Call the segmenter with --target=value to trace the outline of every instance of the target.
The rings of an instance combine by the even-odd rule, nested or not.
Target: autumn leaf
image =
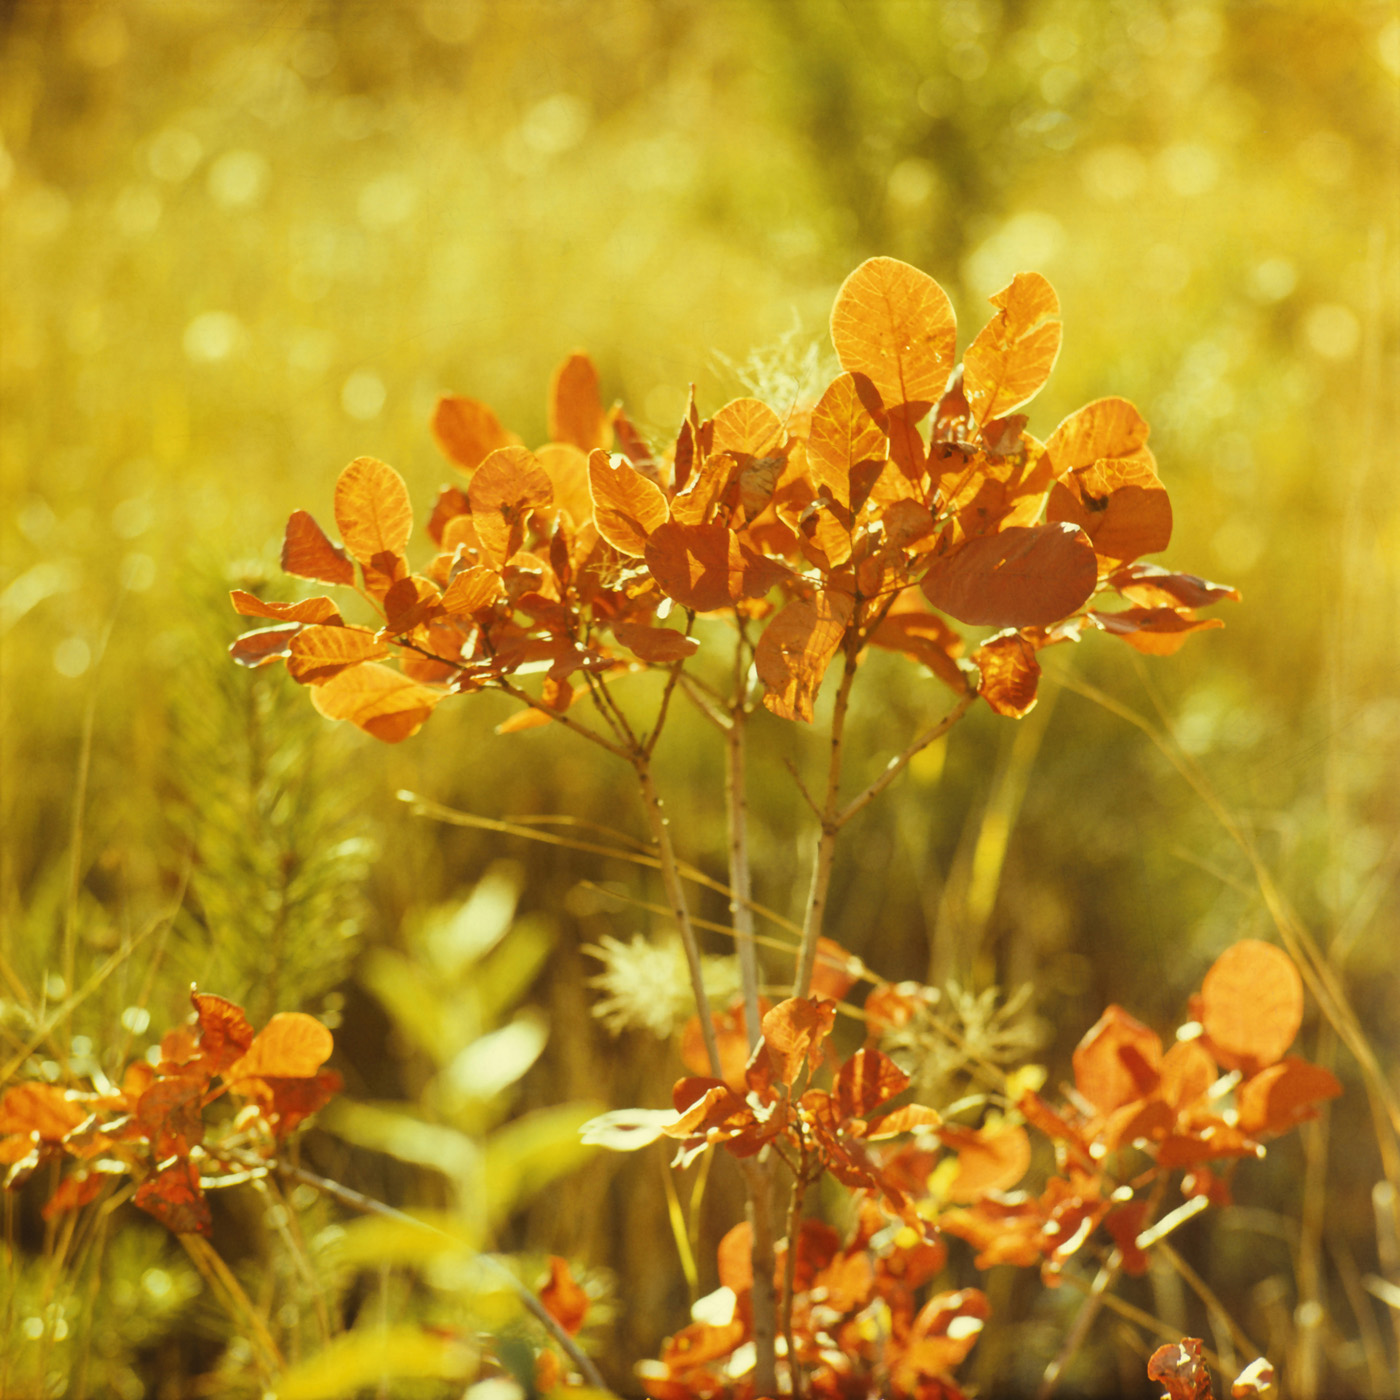
[[[593,505],[589,484],[588,453],[570,443],[547,443],[535,452],[536,460],[549,478],[552,486],[552,504],[567,515],[576,531],[584,526],[593,518]]]
[[[360,457],[351,462],[342,472],[336,483],[334,501],[336,523],[349,553],[364,566],[382,567],[374,561],[381,555],[402,555],[412,531],[413,513],[406,484],[397,471],[376,458]]]
[[[700,641],[672,628],[648,626],[644,624],[618,621],[613,624],[612,631],[616,640],[646,662],[657,664],[667,664],[690,657],[699,649]]]
[[[1149,1358],[1147,1372],[1149,1379],[1166,1387],[1162,1400],[1214,1400],[1209,1374],[1202,1359],[1201,1340],[1193,1338],[1183,1338],[1181,1342],[1160,1347]]]
[[[197,1014],[200,1031],[199,1049],[208,1059],[217,1074],[246,1054],[255,1034],[242,1007],[217,994],[192,991],[191,1000]]]
[[[1193,632],[1223,628],[1224,621],[1214,618],[1196,618],[1189,613],[1170,607],[1129,608],[1111,612],[1092,610],[1088,615],[1093,624],[1108,633],[1119,637],[1137,650],[1151,655],[1170,655],[1180,648]]]
[[[519,445],[495,449],[481,463],[474,474],[468,490],[474,529],[482,547],[496,565],[504,565],[522,547],[526,516],[535,508],[549,505],[552,500],[552,482],[531,451]]]
[[[906,263],[886,256],[868,260],[851,273],[838,291],[831,317],[831,337],[843,371],[863,373],[872,382],[886,410],[906,403],[933,404],[941,396],[956,354],[956,319],[946,294],[931,277]]]
[[[776,449],[782,436],[782,421],[772,408],[758,399],[747,397],[731,401],[715,413],[713,421],[713,453],[727,452],[737,457],[764,457]]]
[[[41,1214],[44,1221],[51,1221],[63,1213],[81,1208],[96,1199],[108,1178],[104,1173],[91,1172],[84,1174],[73,1173],[65,1177],[42,1208]]]
[[[320,596],[296,602],[266,601],[244,590],[234,589],[229,594],[238,615],[264,617],[306,624],[316,624],[340,621],[340,613],[334,601],[330,597]]]
[[[379,659],[388,655],[388,648],[371,630],[359,627],[319,625],[302,628],[290,641],[287,670],[299,683],[316,685],[359,663]]]
[[[1059,352],[1062,333],[1059,299],[1048,281],[1038,273],[1017,273],[1011,283],[989,298],[999,312],[978,335],[964,354],[964,394],[978,424],[1001,418],[1028,402],[1048,380]]]
[[[321,582],[343,585],[353,584],[355,576],[353,566],[344,550],[331,542],[311,515],[303,510],[297,510],[289,517],[281,553],[281,567],[287,573]]]
[[[343,1086],[343,1079],[336,1071],[323,1069],[313,1076],[264,1076],[255,1081],[245,1081],[245,1087],[257,1086],[264,1116],[271,1122],[276,1136],[285,1137],[304,1120],[322,1108]]]
[[[176,1234],[194,1233],[206,1236],[211,1232],[212,1218],[208,1203],[201,1189],[198,1170],[190,1160],[182,1157],[150,1176],[137,1187],[133,1199],[137,1206],[153,1216]]]
[[[1144,608],[1171,607],[1192,609],[1226,600],[1240,601],[1239,590],[1230,586],[1214,583],[1190,574],[1172,572],[1159,565],[1144,561],[1137,561],[1120,568],[1107,578],[1108,584],[1133,603]]]
[[[325,718],[349,721],[385,742],[397,743],[416,733],[446,693],[411,680],[392,668],[375,662],[368,662],[342,671],[312,690],[312,704]]]
[[[978,668],[981,677],[978,692],[996,713],[1013,718],[1022,718],[1035,706],[1040,672],[1035,646],[1013,628],[994,635],[975,650],[971,658]]]
[[[1202,983],[1200,1019],[1212,1051],[1225,1057],[1226,1068],[1259,1068],[1278,1062],[1295,1039],[1302,1021],[1304,1006],[1302,979],[1291,958],[1282,949],[1261,940],[1248,939],[1235,943],[1222,954],[1207,973]]]
[[[836,1077],[833,1092],[838,1114],[845,1119],[859,1118],[868,1120],[882,1104],[908,1088],[910,1076],[879,1050],[864,1046],[844,1062]]]
[[[1277,1135],[1289,1131],[1299,1123],[1317,1116],[1317,1104],[1342,1094],[1342,1085],[1329,1070],[1289,1055],[1283,1061],[1268,1066],[1239,1085],[1235,1096],[1239,1128],[1252,1136],[1263,1134]]]
[[[823,1045],[834,1024],[835,1003],[808,997],[788,999],[778,1004],[762,1018],[762,1031],[768,1059],[779,1080],[791,1088],[806,1063],[814,1068],[819,1064]]]
[[[825,671],[839,649],[853,613],[853,600],[844,591],[824,590],[811,599],[793,598],[764,628],[755,650],[754,663],[758,675],[765,687],[764,706],[781,717],[810,722]]]
[[[878,646],[900,652],[909,658],[926,666],[946,684],[960,692],[967,690],[968,680],[958,663],[964,649],[963,638],[939,614],[928,609],[916,588],[910,588],[901,594],[869,637],[869,641]]]
[[[645,477],[622,455],[611,456],[600,450],[591,453],[588,460],[588,482],[592,500],[592,512],[599,534],[620,553],[633,557],[644,556],[649,536],[670,518],[668,504],[660,488]]]
[[[852,509],[852,477],[867,463],[882,463],[887,453],[887,443],[878,421],[882,408],[874,386],[865,374],[847,373],[832,381],[813,410],[806,445],[806,454],[813,484],[818,488],[825,487],[832,499],[845,509]]]
[[[455,574],[440,598],[443,611],[450,616],[468,616],[492,605],[501,595],[502,587],[500,575],[495,571],[484,566],[477,565],[468,567]]]
[[[976,1201],[990,1192],[1009,1190],[1021,1180],[1030,1166],[1031,1152],[1029,1139],[1022,1125],[1016,1124],[1008,1127],[973,1130],[949,1125],[938,1132],[942,1143],[957,1153],[958,1171],[948,1189],[949,1199],[958,1202]]]
[[[589,1309],[589,1297],[574,1279],[567,1261],[559,1256],[551,1255],[549,1259],[550,1277],[539,1292],[539,1297],[545,1308],[570,1336],[576,1335],[586,1319]]]
[[[698,612],[710,612],[729,606],[743,595],[743,561],[735,535],[723,522],[716,521],[705,524],[685,525],[672,520],[657,527],[646,540],[645,559],[653,577],[664,593],[683,606]]]
[[[552,442],[573,444],[585,452],[608,448],[612,434],[600,400],[598,371],[587,354],[576,352],[568,357],[553,373],[548,394],[548,432]]]
[[[0,1100],[0,1134],[36,1135],[43,1142],[58,1142],[87,1118],[87,1111],[78,1103],[68,1098],[66,1089],[58,1085],[27,1082],[8,1089]]]
[[[1081,527],[1093,542],[1095,551],[1111,571],[1117,564],[1165,549],[1170,542],[1173,520],[1169,498],[1156,475],[1148,453],[1147,460],[1104,461],[1074,472],[1052,485],[1046,507],[1047,520],[1068,522]]]
[[[315,1075],[333,1051],[334,1043],[332,1033],[316,1018],[298,1012],[276,1013],[264,1028],[256,1034],[246,1053],[224,1071],[223,1078],[231,1083],[251,1078],[274,1077],[308,1078]]]
[[[994,534],[967,539],[933,560],[922,580],[922,591],[935,608],[963,622],[978,626],[1013,627],[1048,624],[1071,614],[1093,594],[1098,574],[1095,552],[1081,532],[1069,525],[1047,524],[1029,527],[1013,526]]]
[[[389,587],[382,600],[385,616],[385,627],[390,634],[400,636],[407,634],[442,613],[440,592],[435,584],[427,578],[411,574],[396,581]]]
[[[1151,1093],[1157,1087],[1162,1056],[1161,1042],[1157,1034],[1116,1005],[1110,1005],[1092,1028],[1084,1036],[1072,1055],[1075,1080],[1079,1093],[1101,1113],[1106,1114]]]
[[[188,1157],[193,1146],[203,1141],[203,1097],[208,1085],[207,1075],[196,1075],[158,1078],[140,1095],[134,1116],[150,1142],[157,1161],[173,1155]]]
[[[291,642],[301,630],[301,624],[289,624],[253,630],[243,634],[228,646],[230,655],[237,664],[250,668],[262,666],[289,655]]]
[[[431,422],[432,433],[440,449],[456,465],[467,471],[474,470],[489,453],[499,448],[517,444],[519,439],[504,429],[493,411],[485,404],[463,396],[447,395],[438,399]]]

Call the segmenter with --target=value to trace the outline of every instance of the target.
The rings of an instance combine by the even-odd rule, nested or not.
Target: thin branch
[[[818,822],[823,821],[823,812],[807,788],[796,764],[790,757],[785,757],[784,763],[800,793]]]
[[[1253,1361],[1261,1355],[1261,1351],[1240,1328],[1218,1297],[1202,1279],[1168,1242],[1162,1241],[1154,1247],[1166,1259],[1173,1269],[1197,1295],[1216,1319],[1223,1325],[1237,1350],[1246,1356],[1248,1361]]]
[[[620,758],[627,759],[628,754],[626,750],[563,712],[554,710],[502,676],[492,682],[496,687],[535,710],[539,711],[569,730],[594,743]]]
[[[1050,1400],[1064,1371],[1084,1341],[1106,1298],[1121,1272],[1122,1262],[1121,1252],[1115,1249],[1090,1286],[1058,1354],[1047,1366],[1036,1394],[1036,1400]]]
[[[713,725],[722,732],[727,732],[731,721],[706,692],[710,689],[690,673],[682,672],[680,679],[680,685],[686,696],[703,716]]]

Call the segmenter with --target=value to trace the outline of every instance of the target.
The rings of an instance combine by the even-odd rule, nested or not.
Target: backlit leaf
[[[996,634],[975,650],[971,659],[977,665],[981,678],[979,693],[995,712],[1007,717],[1022,718],[1035,706],[1039,678],[1041,671],[1033,645],[1013,629]]]
[[[221,996],[193,991],[190,996],[197,1014],[200,1031],[199,1049],[212,1064],[214,1070],[219,1073],[244,1055],[254,1039],[254,1031],[242,1007]]]
[[[569,1335],[576,1335],[586,1319],[589,1309],[589,1297],[574,1279],[567,1261],[559,1256],[551,1255],[549,1259],[550,1277],[539,1292],[540,1302]]]
[[[230,594],[236,612],[241,615],[272,618],[290,622],[313,624],[339,621],[341,615],[332,598],[323,596],[292,602],[265,601],[241,589],[233,589]]]
[[[1030,1165],[1031,1157],[1030,1141],[1023,1126],[1017,1124],[1009,1127],[973,1130],[946,1126],[939,1132],[940,1139],[958,1155],[958,1171],[949,1188],[949,1198],[956,1202],[972,1202],[991,1192],[1009,1190],[1021,1180]]]
[[[699,648],[699,641],[672,628],[648,626],[640,623],[616,622],[612,628],[614,637],[641,659],[650,663],[667,664],[693,655]]]
[[[1071,471],[1090,467],[1101,461],[1133,461],[1151,457],[1145,450],[1150,428],[1133,403],[1120,397],[1106,397],[1092,402],[1067,416],[1056,428],[1046,443],[1046,450],[1052,461],[1056,478],[1062,478]]]
[[[1189,613],[1170,607],[1120,609],[1114,612],[1092,611],[1089,615],[1094,624],[1106,632],[1118,636],[1136,649],[1147,654],[1168,655],[1179,649],[1193,632],[1223,628],[1225,624],[1218,618],[1195,618]]]
[[[713,452],[728,452],[737,456],[763,457],[778,448],[782,433],[782,421],[772,408],[758,399],[747,397],[733,400],[718,411],[714,417]]]
[[[1049,624],[1074,612],[1093,593],[1097,580],[1097,562],[1093,548],[1079,530],[1057,523],[1029,527],[1013,526],[995,534],[967,539],[933,561],[922,580],[923,592],[936,609],[968,624],[1001,627]]]
[[[956,350],[956,323],[951,304],[939,284],[918,269],[887,256],[868,260],[851,273],[838,291],[831,317],[831,337],[843,370],[862,373],[870,378],[886,410],[905,403],[932,403],[939,400],[954,362]]]
[[[229,1067],[223,1076],[230,1082],[252,1077],[310,1077],[315,1075],[333,1051],[334,1041],[331,1031],[314,1017],[298,1012],[276,1013],[261,1031],[257,1033],[244,1056]]]
[[[839,1001],[865,974],[865,968],[860,958],[829,937],[818,937],[810,988],[811,995]]]
[[[258,1096],[263,1102],[263,1113],[272,1124],[276,1136],[285,1137],[301,1122],[321,1109],[344,1087],[342,1077],[334,1070],[324,1069],[312,1076],[283,1077],[266,1075],[258,1081],[262,1091]]]
[[[1104,1115],[1151,1093],[1157,1088],[1162,1057],[1161,1041],[1157,1034],[1116,1005],[1110,1005],[1092,1028],[1082,1038],[1073,1055],[1075,1082],[1080,1094]]]
[[[1261,940],[1247,939],[1228,947],[1207,973],[1202,983],[1200,1020],[1212,1046],[1242,1064],[1259,1068],[1278,1061],[1295,1039],[1302,1021],[1304,1004],[1302,979],[1292,960],[1281,948]]]
[[[823,590],[810,599],[794,598],[766,625],[755,650],[755,669],[765,687],[764,706],[781,717],[810,722],[825,671],[838,651],[853,611],[852,598],[843,592]]]
[[[518,443],[519,439],[504,429],[495,414],[487,405],[463,396],[448,395],[440,398],[436,404],[431,423],[433,435],[439,447],[449,459],[464,470],[471,471],[493,450]]]
[[[1237,1088],[1236,1099],[1239,1127],[1251,1136],[1285,1133],[1300,1123],[1316,1116],[1316,1104],[1342,1094],[1342,1085],[1329,1070],[1289,1055],[1283,1061],[1270,1065],[1247,1079]]]
[[[1236,588],[1211,582],[1190,574],[1172,572],[1158,565],[1139,560],[1115,571],[1106,581],[1130,601],[1142,607],[1174,607],[1195,608],[1226,600],[1239,601],[1241,595]]]
[[[572,443],[547,443],[536,452],[536,460],[549,477],[552,485],[552,504],[567,514],[576,530],[592,520],[593,506],[589,484],[588,455]]]
[[[645,559],[653,577],[664,592],[681,605],[699,612],[708,612],[727,607],[743,595],[743,561],[735,534],[721,521],[692,525],[681,524],[673,520],[657,527],[646,540]]]
[[[588,482],[592,500],[592,514],[599,534],[621,553],[633,557],[640,557],[645,553],[648,536],[669,519],[668,503],[660,488],[641,474],[625,457],[594,450],[588,460]]]
[[[332,543],[309,513],[298,509],[289,517],[281,553],[281,568],[288,573],[326,583],[348,585],[354,582],[354,568],[344,550]]]
[[[363,565],[370,565],[378,554],[402,555],[411,534],[413,518],[408,489],[403,479],[395,469],[373,457],[360,457],[351,462],[342,472],[336,483],[334,505],[337,525],[349,553]]]
[[[1138,459],[1103,462],[1072,472],[1052,485],[1046,507],[1047,520],[1068,522],[1081,527],[1093,542],[1094,551],[1107,563],[1106,572],[1116,564],[1165,549],[1170,541],[1173,522],[1169,496],[1156,475],[1149,453]]]
[[[64,1137],[87,1117],[87,1112],[79,1103],[69,1100],[65,1089],[58,1085],[39,1083],[24,1083],[9,1089],[0,1100],[0,1133],[35,1134],[44,1142],[61,1142]]]
[[[198,1170],[187,1158],[179,1158],[172,1164],[150,1176],[137,1187],[133,1199],[136,1205],[150,1214],[177,1234],[194,1233],[207,1236],[211,1231],[212,1219],[208,1203],[200,1187]]]
[[[847,373],[832,381],[813,410],[806,445],[807,459],[813,484],[819,488],[824,486],[839,506],[851,508],[851,473],[863,463],[882,462],[887,452],[886,439],[876,419],[883,410],[873,385],[865,375]]]
[[[865,1047],[856,1051],[842,1066],[836,1077],[833,1091],[838,1113],[843,1118],[869,1119],[879,1107],[909,1086],[910,1076],[879,1050]]]
[[[591,360],[585,353],[573,353],[555,371],[548,391],[548,433],[553,442],[573,444],[585,452],[608,448],[612,434],[600,400],[598,371]]]
[[[1159,1347],[1149,1358],[1147,1372],[1149,1379],[1165,1387],[1163,1400],[1212,1400],[1213,1392],[1209,1376],[1202,1357],[1200,1339],[1184,1338],[1180,1342]]]
[[[202,1114],[203,1098],[208,1082],[204,1074],[185,1077],[163,1077],[156,1080],[140,1095],[134,1117],[148,1138],[157,1161],[175,1154],[187,1158],[192,1147],[203,1140],[204,1126]]]
[[[1047,280],[1038,273],[1017,273],[1011,283],[989,298],[999,311],[968,348],[964,356],[964,394],[979,425],[1005,416],[1029,401],[1048,380],[1060,348],[1062,329],[1058,297]]]
[[[622,1109],[609,1112],[590,1119],[579,1128],[579,1140],[585,1144],[605,1147],[613,1150],[630,1151],[644,1147],[657,1140],[676,1122],[677,1114],[671,1110]]]
[[[325,680],[358,663],[379,659],[388,655],[388,648],[369,629],[346,626],[311,626],[304,628],[291,640],[287,668],[293,677],[305,684],[313,684]]]
[[[470,566],[455,575],[442,594],[441,603],[444,611],[450,616],[466,616],[493,604],[501,595],[502,587],[500,575],[493,570],[483,566]]]
[[[234,662],[253,669],[289,655],[291,642],[301,629],[300,623],[259,629],[244,634],[230,644],[229,652]]]
[[[531,451],[519,445],[495,449],[480,464],[472,478],[468,491],[472,512],[472,524],[482,547],[496,564],[504,564],[520,549],[523,542],[525,520],[532,509],[549,505],[552,500],[552,482]]]
[[[956,662],[965,649],[961,635],[947,624],[943,617],[927,608],[917,589],[910,588],[901,595],[870,636],[870,641],[876,645],[899,652],[929,668],[946,684],[959,691],[967,689],[967,679]]]
[[[791,1087],[806,1063],[814,1069],[820,1062],[823,1045],[834,1024],[835,1004],[830,1001],[807,997],[786,999],[764,1015],[762,1022],[763,1035],[769,1061],[776,1075],[783,1083]]]
[[[340,672],[312,691],[312,703],[326,718],[350,721],[385,742],[399,742],[417,732],[446,693],[410,680],[392,668],[370,661]]]

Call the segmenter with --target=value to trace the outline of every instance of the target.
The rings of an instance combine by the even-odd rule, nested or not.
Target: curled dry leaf
[[[1150,1379],[1164,1386],[1163,1400],[1212,1400],[1213,1394],[1209,1375],[1202,1358],[1202,1342],[1195,1338],[1183,1338],[1180,1342],[1159,1347],[1148,1360],[1147,1373]]]
[[[994,711],[1005,716],[1016,718],[1024,717],[1036,704],[1039,677],[1041,672],[1034,645],[1013,628],[997,634],[978,647],[972,658],[981,675],[979,693]]]
[[[778,1004],[762,1018],[763,1036],[768,1060],[779,1080],[790,1088],[806,1064],[814,1070],[820,1062],[824,1043],[834,1024],[835,1003],[807,997],[788,999]]]
[[[244,590],[234,589],[229,594],[238,615],[264,617],[306,624],[340,622],[340,612],[330,597],[320,596],[296,602],[266,601]]]

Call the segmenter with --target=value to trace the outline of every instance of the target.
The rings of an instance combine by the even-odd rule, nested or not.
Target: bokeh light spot
[[[1147,175],[1146,162],[1137,150],[1125,144],[1116,143],[1097,148],[1087,154],[1081,166],[1081,176],[1088,192],[1097,199],[1110,202],[1129,200],[1141,190]]]
[[[221,311],[210,311],[198,315],[187,325],[183,338],[183,348],[188,358],[197,363],[213,363],[226,359],[237,349],[243,333],[242,325],[232,313]]]
[[[112,206],[112,217],[119,231],[125,235],[134,237],[152,233],[159,224],[163,208],[159,195],[149,184],[127,185],[117,196]]]
[[[919,208],[929,203],[937,183],[937,177],[930,162],[919,158],[908,158],[895,165],[888,178],[887,186],[889,197],[894,204],[907,208]]]
[[[1219,161],[1213,151],[1201,144],[1185,142],[1171,145],[1160,152],[1157,163],[1161,178],[1172,192],[1183,198],[1197,197],[1210,191],[1216,184],[1219,177]]]
[[[1292,262],[1283,257],[1273,257],[1264,260],[1255,266],[1250,275],[1250,290],[1254,297],[1261,302],[1274,303],[1284,300],[1293,292],[1297,284],[1297,270]]]
[[[208,172],[208,189],[215,202],[227,208],[237,208],[255,205],[263,197],[270,173],[269,161],[257,151],[239,149],[224,153],[213,162]]]
[[[1351,357],[1359,345],[1361,329],[1359,319],[1349,307],[1334,302],[1316,306],[1309,311],[1303,322],[1304,335],[1310,348],[1326,359],[1343,360]]]
[[[203,155],[203,147],[198,137],[185,129],[170,126],[158,133],[153,139],[147,153],[148,168],[157,178],[170,183],[179,183],[188,177],[198,165]]]
[[[362,224],[371,229],[385,229],[407,222],[415,212],[418,200],[418,190],[410,178],[401,172],[391,172],[372,181],[362,189],[357,204],[358,216]]]
[[[89,670],[92,660],[92,653],[88,642],[82,638],[74,636],[66,638],[55,647],[53,654],[53,667],[60,675],[72,679],[80,677]]]
[[[341,393],[341,405],[348,415],[360,421],[367,421],[379,416],[386,399],[386,391],[383,381],[377,373],[368,369],[360,369],[351,373],[344,382]]]
[[[119,573],[119,579],[123,588],[132,592],[145,592],[152,586],[156,577],[156,567],[154,559],[149,554],[137,552],[126,555],[121,562]]]
[[[574,147],[582,140],[589,123],[588,109],[581,99],[571,94],[557,93],[537,103],[526,115],[521,125],[520,136],[526,146],[540,155],[558,155]]]

